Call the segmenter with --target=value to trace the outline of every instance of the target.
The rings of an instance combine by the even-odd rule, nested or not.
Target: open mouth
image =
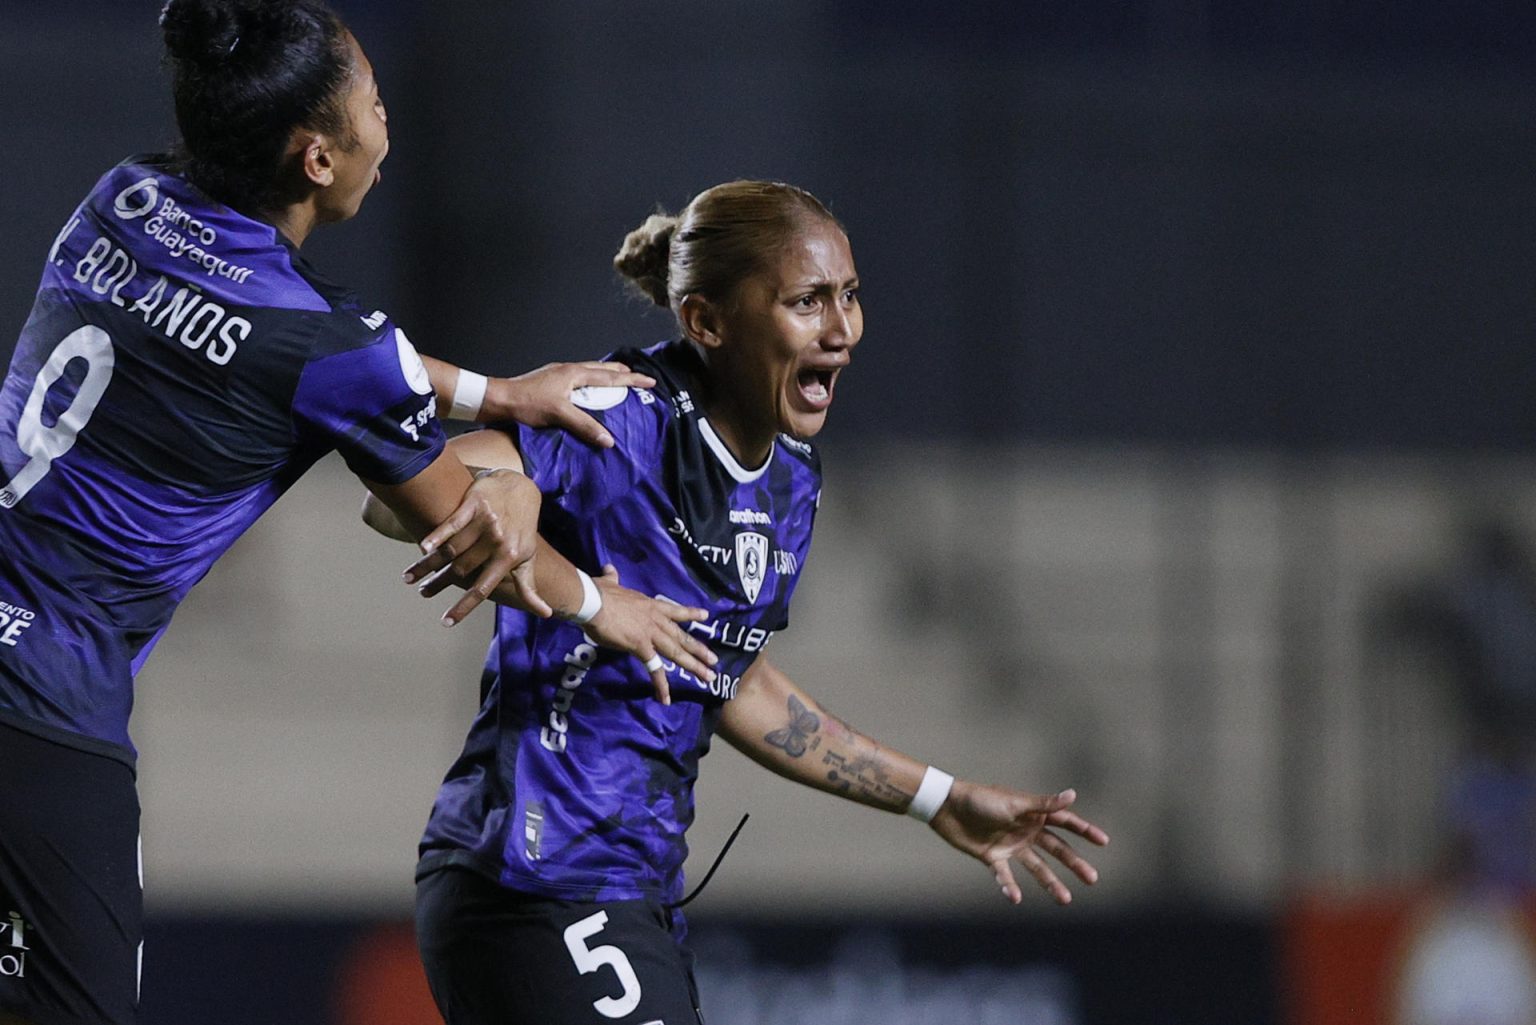
[[[800,396],[808,407],[815,411],[821,411],[831,404],[833,386],[837,374],[837,370],[808,367],[802,369],[797,376],[797,388]]]

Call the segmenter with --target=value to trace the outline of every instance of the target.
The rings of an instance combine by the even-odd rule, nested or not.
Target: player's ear
[[[290,144],[290,151],[296,158],[305,178],[314,185],[322,188],[331,185],[335,179],[335,170],[330,141],[323,134],[302,131],[296,132]]]
[[[721,344],[719,311],[713,303],[696,293],[690,293],[684,297],[679,306],[678,315],[685,335],[694,342],[709,349],[718,348]]]

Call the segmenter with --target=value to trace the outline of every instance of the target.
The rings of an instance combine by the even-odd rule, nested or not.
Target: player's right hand
[[[649,597],[621,586],[617,570],[608,564],[600,577],[594,579],[602,598],[602,605],[595,617],[582,628],[598,645],[628,652],[644,665],[656,658],[665,659],[706,682],[712,682],[716,675],[712,668],[718,657],[702,641],[686,630],[684,623],[708,619],[707,611]],[[664,665],[658,664],[649,670],[657,699],[664,705],[671,705],[670,689]]]
[[[624,363],[592,361],[581,363],[552,363],[514,378],[492,378],[478,419],[484,422],[514,420],[534,428],[559,427],[590,445],[609,449],[616,443],[605,426],[573,403],[572,392],[585,387],[623,387],[654,388],[655,379],[633,371]]]
[[[541,494],[533,482],[516,470],[500,469],[480,473],[452,515],[419,542],[424,556],[405,570],[405,581],[411,583],[424,580],[419,589],[422,596],[433,597],[452,583],[465,587],[465,595],[442,617],[445,625],[454,626],[491,595],[504,580],[513,588],[520,606],[539,617],[551,616],[551,609],[538,594],[533,577]]]

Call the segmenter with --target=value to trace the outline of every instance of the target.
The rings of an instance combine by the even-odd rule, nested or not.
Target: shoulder
[[[821,460],[818,450],[809,442],[796,438],[781,432],[776,438],[776,449],[785,458],[786,464],[798,471],[807,473],[819,479],[821,474]]]
[[[104,174],[83,204],[81,213],[97,231],[123,247],[139,267],[196,288],[201,295],[225,305],[256,309],[283,320],[298,318],[313,322],[318,337],[330,337],[343,348],[380,340],[380,325],[369,322],[380,317],[351,290],[322,275],[273,225],[212,199],[186,178],[176,159],[166,154],[140,154],[127,158]]]
[[[693,412],[692,398],[689,394],[688,352],[680,351],[685,347],[680,342],[663,342],[652,346],[621,348],[610,353],[605,359],[624,363],[635,371],[651,377],[657,382],[652,389],[610,386],[581,388],[572,393],[572,403],[598,417],[612,428],[616,422],[628,421],[663,430],[679,418]]]
[[[668,405],[675,405],[681,402],[690,402],[689,389],[700,361],[698,355],[689,343],[679,340],[661,342],[645,347],[629,347],[616,350],[606,358],[628,365],[634,371],[648,375],[657,381],[656,387],[648,392],[653,398],[665,400]]]

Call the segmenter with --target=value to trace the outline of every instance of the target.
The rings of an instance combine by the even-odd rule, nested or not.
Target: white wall
[[[1288,463],[1269,457],[1039,449],[984,453],[938,448],[913,453],[834,453],[812,561],[775,659],[844,718],[888,743],[959,773],[1045,791],[1076,785],[1084,812],[1115,835],[1087,908],[1176,896],[1248,903],[1273,899],[1293,880],[1361,887],[1422,872],[1433,853],[1435,798],[1459,735],[1455,708],[1432,671],[1405,661],[1385,681],[1363,645],[1361,616],[1382,590],[1435,571],[1465,513],[1498,510],[1536,533],[1536,475],[1529,464],[1361,459]],[[472,715],[491,617],[484,611],[450,631],[435,622],[449,600],[423,601],[398,580],[411,550],[369,535],[355,519],[361,491],[336,460],[327,460],[274,509],[195,590],[141,677],[133,732],[140,747],[146,859],[151,906],[408,908],[415,843],[431,799]],[[910,822],[803,791],[760,770],[722,744],[704,763],[691,873],[698,878],[743,810],[753,819],[710,890],[709,906],[766,911],[805,900],[897,909],[914,894],[969,910],[1002,909],[987,875]],[[1295,829],[1314,809],[1318,828]]]

